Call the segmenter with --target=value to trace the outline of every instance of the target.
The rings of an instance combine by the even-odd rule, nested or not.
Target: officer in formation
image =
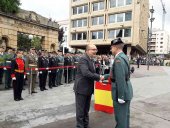
[[[58,86],[63,85],[61,81],[62,81],[63,72],[64,70],[63,71],[64,62],[64,58],[62,54],[62,51],[60,50],[58,50],[58,56],[57,54],[56,58],[58,61],[58,66],[62,68],[58,68],[56,71],[56,85]]]
[[[111,42],[111,49],[112,53],[115,57],[114,62],[111,69],[110,76],[112,88],[112,98],[114,103],[115,117],[116,123],[117,121],[116,128],[130,128],[129,117],[130,119],[130,103],[133,96],[133,91],[132,86],[130,80],[130,69],[129,60],[127,56],[123,53],[123,49],[124,45],[123,41],[119,38],[112,41]],[[105,79],[106,79],[108,75],[105,75]]]
[[[2,84],[3,72],[4,74],[3,66],[5,65],[5,61],[4,54],[5,56],[4,49],[1,45],[0,47],[0,84]]]
[[[49,71],[45,70],[47,67],[48,69],[49,61],[46,53],[43,49],[41,52],[41,54],[38,59],[38,68],[43,68],[43,69],[39,69],[39,86],[41,91],[48,90],[47,88],[46,90],[46,83],[48,72]]]
[[[58,66],[58,61],[56,57],[56,53],[54,50],[51,54],[50,52],[49,63],[49,68],[52,68],[50,69],[49,70],[49,88],[56,87],[57,87],[56,82],[56,78],[57,72],[56,74],[57,69],[54,68]]]
[[[10,89],[11,87],[11,67],[10,69],[11,65],[11,62],[14,58],[15,53],[14,55],[13,50],[11,47],[8,47],[8,49],[5,55],[5,66],[4,64],[5,68],[4,66],[5,80],[5,89]]]
[[[16,58],[12,60],[11,65],[11,76],[13,81],[12,84],[14,95],[14,100],[17,101],[23,100],[22,96],[22,92],[24,83],[24,78],[26,77],[25,74],[26,76],[25,67],[25,63],[22,57],[23,57],[23,51],[22,49],[18,49],[16,53],[17,54]]]
[[[27,56],[26,63],[26,68],[30,69],[28,70],[27,71],[27,75],[28,73],[27,77],[29,86],[30,90],[29,88],[30,93],[38,93],[35,91],[36,79],[37,75],[37,71],[35,70],[37,67],[38,56],[37,55],[35,51],[35,49],[36,48],[32,47],[29,52]]]
[[[64,68],[65,84],[66,83],[70,83],[72,81],[72,77],[71,79],[72,75],[72,73],[71,75],[72,71],[71,67],[67,67],[69,68]],[[71,66],[72,64],[72,60],[69,53],[66,53],[64,59],[64,66]]]

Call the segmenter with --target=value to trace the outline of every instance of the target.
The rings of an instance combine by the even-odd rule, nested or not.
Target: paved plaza
[[[0,91],[0,128],[75,128],[75,102],[73,88],[73,84],[65,85],[42,92],[41,93],[37,87],[38,94],[29,95],[27,90],[23,90],[23,96],[24,100],[19,102],[13,102],[13,94],[12,90]],[[134,92],[134,97],[132,101],[131,110],[131,128],[169,128],[170,124],[170,67],[166,67],[150,66],[149,72],[146,66],[141,66],[138,70],[135,65],[135,73],[131,75],[131,80],[133,84]],[[90,124],[91,128],[113,128],[115,124],[114,115],[111,115],[100,112],[95,111],[93,108],[94,100],[92,102],[90,114]]]

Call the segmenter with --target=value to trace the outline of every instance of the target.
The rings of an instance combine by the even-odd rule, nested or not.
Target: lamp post
[[[150,43],[152,39],[152,24],[155,18],[153,18],[153,16],[154,10],[152,5],[152,8],[150,10],[151,15],[150,20],[150,31],[148,28],[148,34],[149,32],[148,36],[149,40],[148,38],[148,62],[147,65],[148,63],[147,70],[149,70],[150,60]]]

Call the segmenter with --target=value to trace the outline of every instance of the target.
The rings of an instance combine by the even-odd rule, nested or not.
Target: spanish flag
[[[95,93],[94,98],[95,96],[95,104],[94,106],[95,110],[105,112],[111,114],[112,114],[114,110],[113,105],[113,101],[111,95],[111,84],[107,83],[109,84],[105,84],[100,82],[96,82],[95,87]]]

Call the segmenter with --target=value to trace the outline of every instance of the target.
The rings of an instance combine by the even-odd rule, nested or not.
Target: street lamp
[[[155,18],[153,18],[153,16],[154,10],[152,5],[152,8],[150,10],[151,15],[150,20],[150,31],[148,28],[148,39],[149,37],[148,42],[148,63],[147,70],[149,70],[150,56],[150,43],[152,39],[152,22],[153,22]]]

